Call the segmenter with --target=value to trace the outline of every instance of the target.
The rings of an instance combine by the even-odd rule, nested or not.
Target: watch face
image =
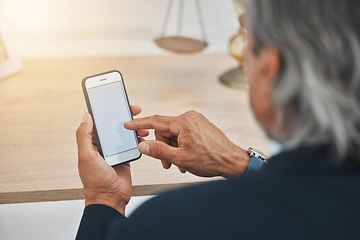
[[[269,160],[268,159],[268,157],[263,153],[262,152],[250,147],[248,150],[249,155],[251,156],[255,156],[265,161]]]
[[[265,159],[269,159],[268,158],[265,154],[258,150],[255,150],[258,154],[259,155],[265,158]]]

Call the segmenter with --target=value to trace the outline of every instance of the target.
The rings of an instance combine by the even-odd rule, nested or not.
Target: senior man
[[[231,143],[224,134],[200,114],[192,111],[177,117],[155,116],[136,119],[126,124],[126,128],[137,131],[140,137],[147,136],[147,129],[155,129],[156,141],[141,141],[138,148],[142,153],[161,159],[165,169],[174,164],[183,170],[200,176],[235,175],[229,179],[198,185],[163,193],[142,205],[128,219],[124,217],[125,207],[131,196],[131,181],[129,164],[111,168],[100,156],[92,142],[93,124],[90,115],[85,114],[83,122],[76,133],[79,152],[79,173],[84,186],[86,208],[77,235],[78,239],[278,239],[360,239],[360,38],[360,2],[356,0],[250,0],[247,6],[247,37],[248,43],[245,58],[250,88],[250,103],[255,116],[270,138],[280,142],[282,151],[274,156],[257,172],[240,177],[247,167],[250,157],[247,152]],[[135,106],[131,108],[135,116],[142,110]]]

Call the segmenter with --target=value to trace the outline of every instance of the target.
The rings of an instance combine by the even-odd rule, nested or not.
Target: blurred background
[[[0,30],[7,33],[8,44],[12,51],[17,51],[17,58],[26,63],[22,73],[26,73],[31,68],[37,69],[35,59],[50,59],[95,58],[110,57],[168,55],[172,54],[159,48],[154,44],[153,40],[160,35],[169,1],[164,0],[19,0],[0,0]],[[71,201],[43,202],[12,204],[0,204],[0,239],[74,239],[81,216],[84,204],[84,200],[73,200]],[[231,0],[200,0],[208,47],[199,54],[228,54],[229,39],[239,31],[239,22]],[[41,89],[54,95],[56,89],[50,83],[43,81],[41,86],[30,86],[22,77],[15,74],[15,78],[11,77],[0,80],[0,94],[3,86],[20,96],[12,98],[10,92],[7,97],[8,103],[29,102],[26,98],[22,99],[21,95],[25,93],[30,89],[34,94],[38,92],[37,88]],[[185,0],[183,14],[182,35],[201,39],[201,32],[194,0]],[[167,35],[175,34],[178,22],[179,12],[179,1],[174,1],[172,12],[168,20]],[[73,77],[77,88],[73,91],[84,105],[79,86],[80,73],[75,74],[74,69],[62,69],[69,74],[62,73],[66,78]],[[139,204],[149,197],[135,197],[128,207],[128,215]],[[215,91],[225,96],[239,94],[222,88],[222,92]],[[225,63],[224,71],[228,67],[237,66],[237,62],[233,59],[233,66]],[[73,137],[75,128],[71,126],[69,136]],[[218,85],[216,76],[209,80]],[[57,105],[49,105],[49,109],[57,109]],[[13,107],[9,106],[5,112],[12,112]],[[70,144],[74,151],[75,145],[70,138]],[[10,118],[4,118],[4,122],[11,122]],[[71,167],[76,171],[74,159]],[[79,123],[71,120],[75,126]],[[20,148],[16,144],[15,151]],[[212,101],[217,105],[217,99]],[[21,122],[29,121],[23,118]],[[8,161],[4,156],[3,161]],[[27,116],[30,120],[33,116]],[[242,99],[246,99],[245,94]],[[21,88],[22,92],[17,91]]]
[[[147,55],[167,54],[162,50],[156,47],[152,40],[160,34],[169,0],[138,0],[134,1],[126,0],[50,0],[0,0],[0,20],[7,30],[15,48],[22,59],[33,58],[75,57]],[[200,3],[209,47],[203,53],[210,53],[227,52],[229,39],[238,29],[237,17],[233,8],[231,0],[207,0]],[[183,34],[191,37],[200,38],[201,34],[195,5],[195,1],[185,0],[183,12]],[[168,34],[175,33],[179,11],[179,1],[175,1],[168,24]]]

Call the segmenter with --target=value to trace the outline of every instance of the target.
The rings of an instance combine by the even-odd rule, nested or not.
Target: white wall
[[[65,201],[17,204],[10,204],[0,205],[0,239],[5,240],[56,240],[75,239],[77,231],[82,215],[84,207],[84,200],[75,200],[71,201]],[[126,211],[126,216],[128,216],[140,205],[144,202],[153,197],[154,196],[148,196],[144,197],[133,197],[127,206]]]
[[[10,36],[21,58],[66,57],[103,56],[136,55],[163,54],[164,52],[156,47],[152,41],[160,32],[169,0],[29,0],[0,0],[0,12],[2,22],[6,25]],[[209,46],[205,52],[226,52],[229,38],[237,31],[238,26],[237,19],[232,6],[231,0],[200,0],[208,38]],[[201,37],[194,0],[185,0],[183,34],[195,37]],[[179,0],[175,0],[169,26],[169,33],[174,32],[177,20]]]

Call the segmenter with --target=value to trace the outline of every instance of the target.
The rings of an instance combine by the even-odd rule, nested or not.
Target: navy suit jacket
[[[360,170],[346,165],[336,166],[329,161],[329,147],[317,147],[315,148],[304,148],[282,153],[270,159],[269,163],[258,172],[245,176],[187,187],[162,193],[140,206],[128,219],[112,208],[102,205],[90,205],[85,208],[76,239],[182,239],[262,239],[360,239]]]

